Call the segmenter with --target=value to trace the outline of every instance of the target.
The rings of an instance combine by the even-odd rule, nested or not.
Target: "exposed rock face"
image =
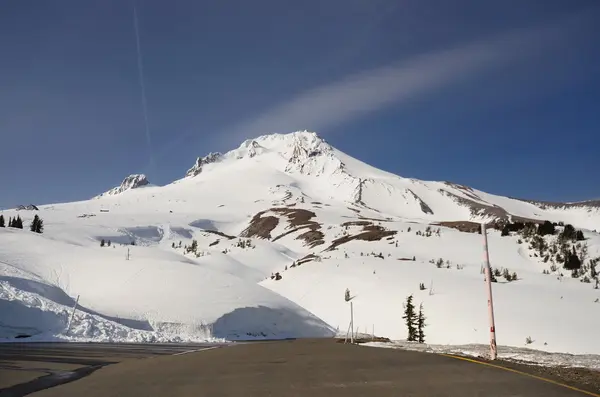
[[[222,158],[222,154],[218,152],[214,153],[210,152],[207,156],[202,157],[198,157],[194,166],[187,171],[185,177],[192,177],[196,176],[202,172],[203,166],[217,162]]]
[[[550,202],[529,200],[517,199],[518,200],[530,203],[537,206],[542,209],[563,209],[582,208],[590,210],[595,209],[600,209],[600,200],[592,200],[576,202],[565,203],[557,202]]]
[[[18,211],[22,210],[37,211],[39,210],[38,207],[32,204],[28,204],[30,205],[20,205],[15,209]]]
[[[132,174],[124,179],[120,186],[114,188],[96,197],[98,198],[101,197],[117,195],[129,190],[138,188],[143,187],[149,185],[149,182],[147,178],[144,174]]]

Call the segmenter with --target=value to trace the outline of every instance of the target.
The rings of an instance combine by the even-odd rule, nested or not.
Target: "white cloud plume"
[[[253,136],[274,132],[286,132],[305,129],[322,132],[329,127],[343,123],[394,104],[401,105],[433,92],[461,79],[473,77],[481,73],[497,69],[515,60],[524,60],[535,57],[551,48],[558,41],[565,40],[568,31],[580,24],[586,14],[580,13],[545,25],[526,29],[519,29],[454,48],[424,54],[375,69],[348,76],[338,81],[308,90],[282,104],[272,108],[255,118],[240,123],[225,131],[219,140],[234,144]]]

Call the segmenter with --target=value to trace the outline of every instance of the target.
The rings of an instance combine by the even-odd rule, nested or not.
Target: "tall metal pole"
[[[355,343],[354,342],[354,330],[353,313],[353,303],[351,300],[350,304],[351,312],[351,344]]]
[[[495,330],[495,324],[493,306],[492,292],[491,279],[491,270],[489,256],[487,233],[485,222],[481,224],[481,229],[484,239],[484,247],[486,280],[488,299],[488,307],[490,326],[490,354],[491,360],[495,360],[497,357],[497,350]]]

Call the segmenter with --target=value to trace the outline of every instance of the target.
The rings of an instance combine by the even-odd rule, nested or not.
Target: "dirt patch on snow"
[[[479,223],[468,221],[442,221],[444,222],[434,223],[431,225],[438,226],[442,226],[451,228],[467,233],[479,233],[481,229],[481,224]]]
[[[393,219],[384,219],[376,218],[364,217],[359,215],[359,219],[366,220],[376,221],[381,222],[389,222]]]
[[[309,230],[296,237],[297,240],[304,240],[305,244],[312,248],[324,244],[324,234],[319,230]]]
[[[364,220],[359,220],[361,221],[348,221],[341,224],[341,226],[345,227],[354,226],[364,226],[371,225],[372,223],[372,222]]]
[[[391,230],[387,230],[382,226],[370,223],[363,226],[363,232],[353,235],[343,236],[337,239],[333,240],[332,244],[324,251],[330,251],[334,250],[339,246],[353,240],[374,241],[379,241],[384,238],[397,234],[397,231]]]
[[[290,227],[296,227],[308,225],[315,225],[320,226],[320,224],[314,221],[311,221],[311,219],[317,216],[314,212],[304,209],[296,208],[272,208],[271,211],[280,214],[287,216],[289,221]]]
[[[271,233],[279,223],[279,218],[272,216],[263,216],[266,212],[270,211],[276,214],[287,216],[289,225],[286,227],[291,229],[273,238],[272,241],[274,242],[284,237],[302,230],[309,229],[295,238],[298,240],[303,240],[309,247],[313,248],[324,243],[324,235],[320,230],[321,224],[312,220],[317,215],[313,212],[305,209],[296,208],[276,207],[266,211],[262,211],[255,215],[251,221],[247,229],[240,234],[241,237],[251,237],[256,236],[268,239],[272,238]]]
[[[203,232],[209,233],[221,236],[230,240],[237,238],[234,236],[228,235],[222,232],[214,230],[203,230]]]
[[[309,254],[304,257],[294,262],[295,263],[291,265],[292,269],[294,267],[296,267],[308,262],[314,261],[319,258],[317,255],[313,254]]]
[[[274,216],[268,216],[262,217],[266,211],[261,211],[254,216],[250,222],[249,226],[244,230],[240,233],[240,237],[257,237],[265,239],[271,239],[271,233],[277,226],[279,222],[278,218]]]

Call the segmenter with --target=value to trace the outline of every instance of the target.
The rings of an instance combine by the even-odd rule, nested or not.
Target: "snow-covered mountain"
[[[487,343],[488,329],[485,291],[481,272],[482,242],[477,230],[479,222],[563,222],[583,231],[585,241],[572,241],[572,248],[583,258],[583,269],[573,278],[557,258],[558,233],[541,237],[546,243],[515,233],[488,232],[492,267],[518,273],[517,281],[494,283],[499,344],[522,346],[529,335],[535,341],[528,347],[575,353],[600,353],[598,337],[600,293],[582,279],[593,277],[590,260],[600,257],[600,236],[592,230],[600,228],[600,203],[594,201],[562,204],[528,201],[494,195],[455,183],[418,181],[382,171],[341,152],[312,132],[267,135],[246,141],[232,151],[200,157],[181,179],[165,186],[151,186],[144,175],[129,176],[119,187],[88,201],[40,206],[36,212],[44,221],[44,233],[0,227],[0,337],[26,333],[49,337],[101,340],[200,340],[209,336],[231,339],[345,334],[349,320],[348,306],[342,297],[347,287],[354,297],[356,327],[397,340],[407,337],[401,314],[403,300],[412,293],[418,303],[423,302],[428,319],[427,342],[445,344]],[[64,328],[76,295],[81,295],[74,325],[67,336]],[[4,218],[17,216],[17,210],[3,211]],[[21,212],[25,224],[35,215]]]
[[[489,194],[463,185],[449,182],[428,182],[398,176],[372,167],[334,148],[313,132],[297,132],[290,134],[272,134],[245,141],[240,147],[225,154],[213,153],[197,159],[196,163],[186,174],[187,178],[197,177],[202,171],[223,172],[241,161],[250,173],[253,166],[264,167],[301,179],[304,184],[303,191],[310,190],[315,199],[345,202],[373,209],[388,216],[429,221],[472,221],[517,220],[538,222],[546,220],[569,223],[584,228],[594,229],[600,227],[600,201],[587,201],[576,203],[553,203],[516,199]]]
[[[125,178],[120,185],[109,190],[95,197],[97,198],[116,195],[132,189],[136,189],[141,187],[145,187],[150,185],[147,177],[143,174],[132,174]]]

